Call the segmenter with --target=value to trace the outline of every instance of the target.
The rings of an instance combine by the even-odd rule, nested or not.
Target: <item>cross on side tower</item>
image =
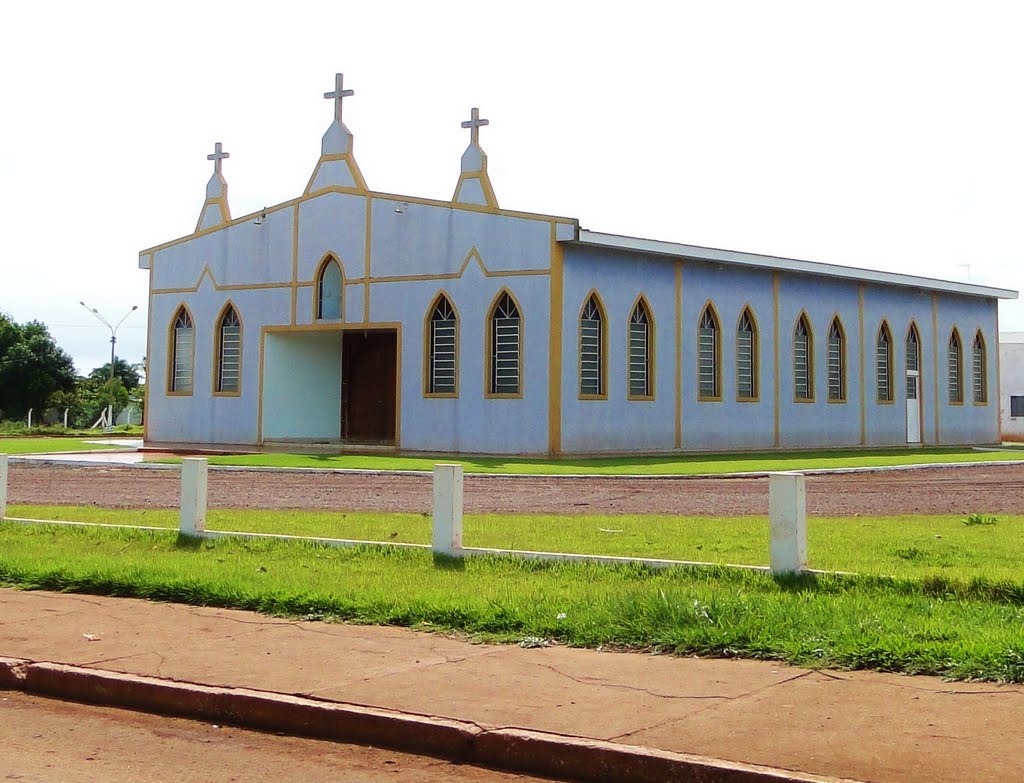
[[[335,91],[324,93],[324,99],[333,99],[335,102],[335,118],[340,124],[342,121],[342,102],[345,97],[350,97],[354,95],[354,91],[350,89],[347,90],[343,88],[343,74],[337,73],[335,79]]]
[[[221,162],[222,160],[230,157],[230,154],[222,151],[223,147],[221,142],[215,142],[215,152],[207,156],[207,159],[215,162],[215,174],[221,174]]]
[[[474,107],[471,112],[471,120],[461,122],[461,127],[471,129],[471,143],[477,145],[479,141],[479,128],[489,124],[489,120],[485,119],[480,119],[479,114],[479,109]]]

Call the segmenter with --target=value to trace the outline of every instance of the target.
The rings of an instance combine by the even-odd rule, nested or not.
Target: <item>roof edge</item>
[[[659,240],[646,239],[579,229],[576,240],[567,240],[567,244],[572,244],[670,256],[679,258],[817,275],[829,277],[990,298],[1013,300],[1019,297],[1018,291],[897,273],[736,251],[709,248]]]

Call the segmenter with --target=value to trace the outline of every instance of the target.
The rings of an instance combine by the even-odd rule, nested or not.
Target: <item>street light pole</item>
[[[79,303],[84,307],[105,325],[110,329],[111,333],[110,344],[111,342],[111,354],[109,380],[112,381],[114,376],[115,353],[116,339],[116,332],[120,325],[139,307],[135,304],[120,320],[116,325],[111,325],[99,312],[96,308],[90,308],[83,300]]]

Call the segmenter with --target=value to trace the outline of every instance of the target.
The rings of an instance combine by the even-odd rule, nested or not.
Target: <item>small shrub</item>
[[[971,526],[981,525],[990,526],[996,525],[998,521],[997,517],[984,515],[975,513],[968,516],[962,521],[964,525]]]

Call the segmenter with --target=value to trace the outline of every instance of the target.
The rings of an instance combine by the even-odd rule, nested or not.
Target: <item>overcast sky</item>
[[[113,322],[139,304],[118,332],[118,355],[134,363],[145,355],[146,273],[137,268],[137,251],[193,231],[212,166],[205,158],[218,140],[232,156],[224,164],[232,212],[237,216],[299,196],[318,158],[320,139],[332,117],[332,104],[321,97],[339,70],[356,96],[345,101],[345,121],[355,137],[354,152],[371,190],[449,199],[469,135],[459,127],[476,105],[491,124],[480,132],[497,198],[503,207],[568,216],[595,230],[1024,289],[1024,108],[1024,5],[1008,2],[628,2],[331,2],[18,3],[5,8],[0,36],[0,308],[19,321],[44,320],[83,372],[109,360],[109,331],[78,304],[83,299]],[[1024,330],[1024,302],[1000,304],[1001,329]]]

